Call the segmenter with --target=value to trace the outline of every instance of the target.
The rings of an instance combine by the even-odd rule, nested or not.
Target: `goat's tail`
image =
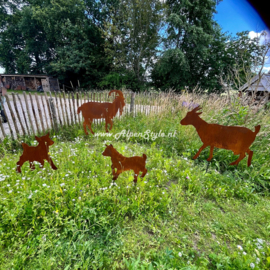
[[[145,162],[147,158],[147,157],[144,153],[143,156],[142,156],[144,160]]]
[[[254,131],[255,135],[257,135],[257,134],[260,130],[261,126],[260,125],[256,125],[258,126],[255,126],[255,133]]]
[[[78,115],[81,111],[81,107],[82,106],[78,107],[77,112]]]

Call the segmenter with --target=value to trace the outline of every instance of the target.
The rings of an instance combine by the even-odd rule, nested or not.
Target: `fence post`
[[[0,126],[4,139],[6,136],[6,134],[3,126],[1,116],[0,119]]]
[[[58,127],[57,120],[56,110],[55,106],[53,102],[53,98],[51,98],[53,97],[49,98],[49,104],[51,109],[53,121],[54,122],[55,130],[58,131]]]
[[[20,124],[22,128],[23,133],[24,137],[26,134],[25,129],[23,125],[23,123],[21,119],[20,113],[19,113],[16,100],[15,95],[16,94],[12,93],[13,101],[16,114]]]
[[[130,112],[133,117],[134,115],[134,111],[135,97],[135,93],[133,92],[131,92],[131,97],[130,108]]]

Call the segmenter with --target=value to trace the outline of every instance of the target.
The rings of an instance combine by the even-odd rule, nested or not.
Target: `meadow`
[[[139,113],[134,117],[127,115],[119,119],[114,119],[114,126],[110,132],[113,136],[86,136],[81,125],[70,127],[63,127],[57,135],[51,130],[50,137],[56,142],[50,148],[50,154],[58,170],[53,171],[46,161],[44,169],[40,169],[37,164],[35,171],[30,171],[28,162],[23,166],[21,175],[15,172],[17,162],[22,153],[21,140],[33,146],[37,144],[33,137],[27,137],[16,140],[5,138],[0,147],[0,269],[47,269],[126,269],[130,270],[171,269],[195,270],[218,269],[270,269],[270,111],[264,108],[253,110],[234,97],[230,102],[225,97],[184,94],[180,99],[188,102],[193,101],[201,105],[203,113],[201,117],[208,122],[229,125],[239,125],[247,127],[254,131],[254,127],[260,123],[261,129],[251,147],[254,153],[251,167],[247,167],[247,158],[241,161],[237,167],[228,165],[237,159],[230,150],[215,149],[212,161],[208,165],[209,147],[204,150],[197,160],[191,160],[202,144],[194,126],[180,126],[180,120],[187,114],[187,108],[182,107],[179,100],[170,98],[162,100],[162,105],[168,109],[148,115]],[[132,171],[121,173],[114,186],[112,179],[110,158],[102,156],[106,144],[112,144],[122,155],[129,156],[147,154],[146,167],[149,173],[134,186]],[[171,133],[175,135],[171,137],[138,137],[116,136],[124,130],[139,133],[150,131],[157,134],[161,131],[165,134]],[[94,132],[105,132],[104,125],[93,125]]]

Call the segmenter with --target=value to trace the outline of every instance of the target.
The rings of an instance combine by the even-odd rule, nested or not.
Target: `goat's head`
[[[201,112],[197,112],[202,108],[199,106],[195,108],[191,111],[187,113],[187,114],[180,122],[181,125],[191,125],[197,120],[199,115],[203,113]]]
[[[35,136],[35,139],[40,143],[46,143],[48,147],[49,146],[50,146],[54,144],[54,140],[53,142],[49,137],[50,135],[48,132],[45,136],[39,137]]]
[[[114,149],[112,144],[108,145],[106,145],[106,149],[105,150],[102,154],[104,156],[110,156],[111,158],[112,154],[112,150]]]
[[[112,90],[109,92],[109,96],[111,96],[112,93],[118,94],[119,95],[115,97],[115,101],[116,100],[120,102],[120,115],[122,115],[123,109],[123,108],[125,105],[125,99],[123,94],[122,91],[118,90]]]

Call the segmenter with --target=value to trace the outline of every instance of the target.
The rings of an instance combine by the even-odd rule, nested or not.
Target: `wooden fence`
[[[114,93],[109,98],[108,91],[96,92],[86,92],[82,91],[72,92],[67,92],[62,91],[58,92],[49,92],[42,94],[21,92],[22,94],[14,93],[6,95],[6,102],[1,104],[7,119],[7,123],[4,124],[0,116],[0,140],[8,136],[14,139],[20,136],[33,135],[40,133],[44,133],[48,130],[54,129],[57,132],[61,126],[68,126],[83,122],[82,114],[77,115],[77,108],[86,102],[92,101],[101,102],[112,102],[115,98]],[[124,108],[122,116],[126,114],[130,114],[135,117],[140,113],[149,114],[159,112],[162,107],[162,98],[160,94],[146,93],[136,94],[132,92],[123,92],[124,94],[126,104]],[[100,125],[105,119],[95,119],[93,124]],[[119,111],[118,113],[116,117],[119,117]]]

